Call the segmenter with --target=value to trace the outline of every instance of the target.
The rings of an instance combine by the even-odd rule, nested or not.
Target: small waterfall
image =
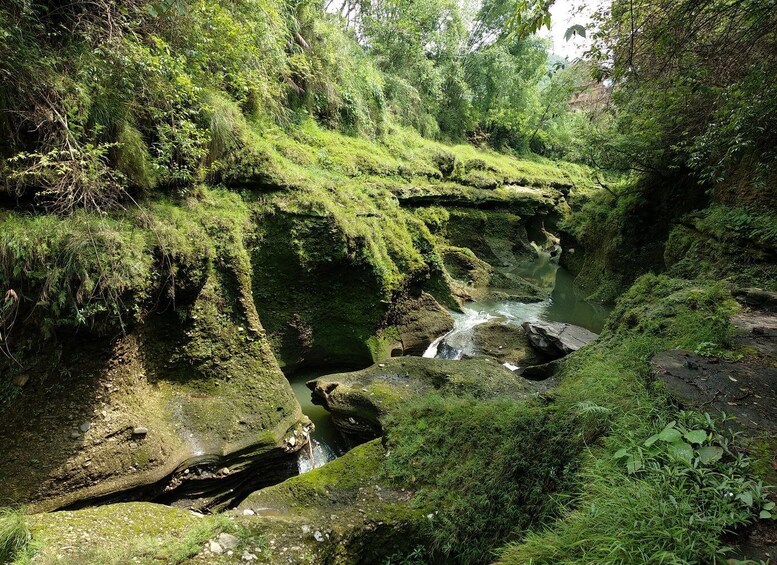
[[[320,467],[330,461],[334,460],[337,456],[333,449],[327,445],[311,438],[312,446],[310,452],[306,449],[300,450],[298,458],[298,467],[299,475],[316,468]],[[312,452],[312,461],[310,456]]]
[[[462,313],[452,313],[454,320],[454,328],[446,334],[434,340],[424,353],[422,357],[461,360],[465,355],[470,356],[474,354],[474,346],[472,342],[472,328],[496,318],[487,312],[464,308]]]

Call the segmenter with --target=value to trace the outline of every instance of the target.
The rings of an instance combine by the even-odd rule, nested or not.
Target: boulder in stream
[[[519,325],[506,323],[502,320],[496,319],[474,327],[472,331],[472,341],[477,354],[493,358],[500,362],[522,367],[540,364],[545,361],[532,346],[527,337],[525,330]]]
[[[379,436],[382,431],[381,419],[401,403],[417,395],[432,392],[451,395],[470,394],[481,398],[502,397],[525,398],[535,391],[530,383],[492,359],[479,358],[457,361],[429,358],[403,357],[388,360],[359,371],[329,375],[308,382],[307,386],[313,391],[313,402],[322,405],[332,413],[334,423],[346,435],[366,439]]]
[[[581,348],[597,339],[598,335],[584,328],[570,324],[557,322],[536,321],[532,322],[525,322],[521,325],[525,331],[532,346],[542,353],[552,358],[560,358]]]

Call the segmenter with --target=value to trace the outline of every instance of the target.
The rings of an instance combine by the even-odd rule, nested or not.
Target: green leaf
[[[773,510],[775,507],[775,503],[773,502],[768,502],[763,505],[763,509],[769,511]]]
[[[687,441],[693,444],[701,444],[707,439],[707,435],[706,431],[702,430],[690,430],[685,433],[684,436]]]
[[[616,452],[613,456],[614,459],[620,459],[624,457],[628,454],[628,449],[626,448],[622,448],[617,451]]]
[[[707,446],[699,448],[698,452],[701,463],[706,464],[714,463],[718,461],[722,458],[723,454],[723,449],[719,447],[715,446]]]
[[[627,469],[630,474],[633,474],[640,470],[643,466],[643,462],[641,458],[637,455],[629,455],[627,461]]]
[[[646,447],[649,447],[653,445],[659,438],[659,434],[655,434],[646,440],[643,445]]]
[[[768,519],[772,518],[772,514],[768,511],[764,510],[762,510],[759,515],[759,518],[762,519]]]
[[[682,435],[679,431],[674,428],[673,423],[665,427],[659,434],[659,439],[666,442],[671,443],[675,443],[682,439]]]
[[[742,492],[744,493],[739,493],[736,497],[737,499],[741,501],[748,506],[752,506],[753,502],[753,500],[752,493],[748,492]]]
[[[670,456],[677,460],[690,464],[693,457],[693,449],[691,445],[682,441],[672,443],[669,447],[669,452]]]

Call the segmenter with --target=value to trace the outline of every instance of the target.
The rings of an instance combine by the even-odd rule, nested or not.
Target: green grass
[[[23,512],[21,511],[8,508],[0,508],[0,563],[12,563],[17,557],[21,557],[30,543],[32,538],[30,530],[27,525]]]
[[[556,405],[580,412],[593,412],[586,439],[588,447],[581,461],[580,490],[571,494],[564,517],[545,529],[537,528],[522,541],[505,548],[500,563],[614,563],[647,562],[679,563],[712,562],[726,549],[721,536],[754,519],[759,513],[756,494],[752,506],[732,506],[725,493],[760,492],[750,461],[740,456],[733,442],[698,415],[679,415],[696,426],[709,428],[709,441],[728,445],[725,457],[711,469],[697,463],[690,465],[661,455],[643,453],[637,471],[627,457],[614,458],[625,449],[630,455],[646,449],[644,442],[663,430],[667,423],[679,417],[661,388],[650,380],[648,359],[659,351],[676,348],[691,349],[709,341],[720,351],[731,347],[731,330],[727,318],[738,308],[728,292],[718,283],[681,281],[662,276],[647,275],[639,279],[632,289],[621,298],[599,342],[568,359],[562,368],[561,383],[556,393]]]
[[[393,480],[410,485],[417,492],[413,503],[429,514],[428,533],[433,553],[457,563],[486,563],[492,561],[492,550],[530,526],[548,519],[556,509],[553,493],[569,488],[569,481],[576,464],[575,452],[581,447],[572,441],[571,420],[534,402],[520,403],[510,400],[483,401],[468,397],[425,396],[405,404],[391,416],[387,424],[386,440],[389,456],[386,462],[386,474]]]

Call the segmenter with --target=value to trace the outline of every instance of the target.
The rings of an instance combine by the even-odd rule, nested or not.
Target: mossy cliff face
[[[262,216],[257,222],[262,228],[261,240],[253,252],[253,295],[272,340],[277,357],[284,368],[292,369],[300,365],[348,365],[363,366],[390,356],[422,351],[436,336],[452,328],[451,316],[425,288],[431,288],[433,277],[443,278],[438,254],[418,221],[392,206],[395,217],[376,216],[358,220],[369,224],[378,241],[370,241],[365,235],[348,233],[344,220],[325,212],[321,214],[281,211]],[[383,231],[399,230],[398,240],[377,236]],[[448,294],[447,287],[441,286],[442,295]],[[301,205],[314,206],[314,200]]]
[[[145,310],[141,301],[121,304],[136,317],[124,316],[125,333],[116,337],[103,328],[112,328],[110,315],[92,331],[67,331],[69,320],[55,326],[57,339],[36,343],[35,326],[15,328],[24,346],[14,350],[19,362],[0,420],[1,481],[0,498],[5,503],[27,503],[40,510],[81,504],[84,500],[122,498],[200,498],[203,505],[217,506],[239,493],[245,481],[259,470],[267,482],[278,481],[295,472],[293,452],[303,446],[305,418],[274,358],[250,295],[250,261],[243,245],[248,215],[236,198],[213,192],[181,209],[170,210],[161,202],[146,213],[155,230],[135,230],[150,241],[165,241],[164,247],[139,248],[151,257],[135,266],[143,283],[148,280],[149,296],[157,297],[172,290],[158,284],[158,270],[142,271],[158,252],[172,264],[189,253],[202,268],[188,277],[179,264],[171,268],[170,284],[185,289],[164,302],[164,307]],[[117,229],[111,233],[118,239],[136,236]],[[109,253],[109,257],[119,263],[133,259]],[[78,295],[66,304],[79,311]],[[54,315],[50,305],[43,304],[44,315]],[[38,260],[44,264],[51,259],[43,253]]]
[[[286,371],[305,365],[367,365],[396,354],[417,353],[452,324],[439,305],[456,308],[457,302],[477,295],[468,280],[453,280],[448,271],[461,270],[455,262],[444,260],[454,246],[490,272],[490,278],[478,276],[477,285],[505,287],[521,298],[543,298],[548,292],[529,286],[516,272],[519,265],[535,256],[539,248],[548,248],[552,238],[544,229],[546,220],[558,216],[565,203],[562,190],[586,181],[583,172],[544,162],[527,162],[465,146],[442,146],[399,129],[376,144],[324,131],[308,123],[290,136],[268,136],[265,142],[266,178],[255,186],[264,193],[250,202],[258,229],[257,240],[252,246],[253,294],[279,361]]]

